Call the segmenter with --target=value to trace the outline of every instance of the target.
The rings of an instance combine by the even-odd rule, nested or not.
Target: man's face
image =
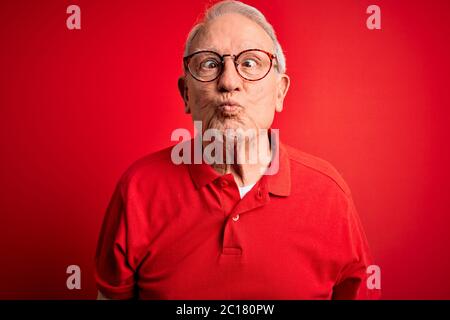
[[[179,79],[179,88],[185,102],[186,112],[191,113],[194,121],[202,121],[203,129],[217,129],[221,131],[228,129],[269,129],[272,123],[275,111],[281,112],[283,105],[283,100],[289,86],[289,79],[287,75],[281,75],[272,67],[266,77],[258,81],[251,81],[243,79],[237,72],[232,58],[226,56],[224,68],[221,75],[215,80],[210,82],[200,82],[188,74]],[[274,44],[270,37],[258,24],[239,14],[227,14],[210,21],[195,37],[190,48],[190,54],[203,50],[215,51],[221,55],[228,54],[236,55],[247,49],[260,49],[274,54]]]

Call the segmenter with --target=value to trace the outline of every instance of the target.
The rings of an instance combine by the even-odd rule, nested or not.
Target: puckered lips
[[[222,102],[217,105],[217,110],[222,116],[227,117],[232,117],[236,116],[241,112],[242,106],[238,103],[236,101],[230,100],[225,100],[227,101]]]

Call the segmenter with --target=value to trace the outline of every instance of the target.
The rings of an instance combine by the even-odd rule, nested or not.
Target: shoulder
[[[174,146],[171,146],[148,154],[132,162],[124,172],[121,177],[119,183],[123,189],[125,188],[136,187],[138,188],[143,185],[149,186],[153,184],[156,188],[162,181],[171,181],[172,176],[178,174],[183,170],[183,166],[174,164],[171,160],[171,151]]]
[[[315,181],[320,180],[322,184],[326,184],[330,186],[338,187],[346,196],[351,197],[351,193],[350,189],[342,176],[332,164],[325,160],[288,145],[282,144],[287,152],[290,161],[291,169],[309,177]]]

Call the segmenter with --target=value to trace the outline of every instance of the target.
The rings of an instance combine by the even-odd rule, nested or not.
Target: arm
[[[348,200],[347,217],[343,234],[348,252],[350,252],[347,263],[342,269],[333,290],[332,299],[343,300],[361,299],[365,300],[380,299],[380,290],[375,290],[368,287],[367,282],[368,277],[367,268],[373,263],[368,244],[362,224],[354,206],[353,200],[350,197]]]
[[[130,299],[134,297],[135,291],[135,267],[130,261],[131,252],[132,248],[129,244],[129,234],[126,221],[127,219],[127,211],[126,200],[123,192],[121,183],[119,182],[111,199],[106,211],[98,241],[95,259],[95,277],[97,285],[98,293],[97,299],[101,300],[110,299]]]
[[[113,300],[106,297],[99,291],[98,290],[97,300]]]

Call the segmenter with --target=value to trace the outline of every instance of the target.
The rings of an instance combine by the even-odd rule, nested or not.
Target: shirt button
[[[239,220],[239,214],[236,215],[236,216],[232,218],[234,220],[232,221],[236,221],[235,222]]]
[[[223,187],[224,188],[228,186],[228,181],[224,180],[221,180],[220,183],[221,187]]]

